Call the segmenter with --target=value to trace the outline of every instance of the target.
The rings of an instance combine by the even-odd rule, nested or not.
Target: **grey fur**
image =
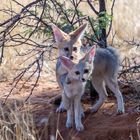
[[[85,79],[85,80],[89,79],[90,75],[92,78],[92,83],[99,95],[99,101],[91,108],[92,112],[96,112],[102,105],[107,95],[106,88],[105,86],[107,85],[112,91],[115,95],[117,99],[118,107],[118,113],[124,113],[124,104],[122,94],[119,89],[118,83],[117,80],[119,65],[119,59],[117,51],[112,47],[108,47],[104,49],[102,48],[97,49],[95,58],[93,64],[89,64],[89,63],[85,61],[84,63],[80,60],[78,64],[75,66],[81,71],[80,74],[80,80]],[[73,56],[74,52],[72,51],[74,46],[80,46],[81,44],[79,37],[84,32],[86,25],[86,24],[82,26],[78,28],[79,29],[68,35],[63,32],[54,25],[53,24],[54,35],[56,30],[57,32],[57,34],[55,35],[59,34],[58,38],[56,37],[57,42],[58,44],[59,56],[66,56],[68,57]],[[60,63],[59,59],[58,59],[56,67],[56,77],[59,85],[61,89],[63,91],[64,90],[60,80],[62,75],[66,73],[66,71],[62,66]],[[59,112],[63,110],[64,108],[63,102],[61,102],[61,104],[57,110]],[[66,46],[67,47],[70,49],[69,54],[64,50]],[[85,74],[84,71],[85,67],[89,69],[89,72]],[[77,54],[81,54],[78,52],[80,51],[80,47],[77,47],[78,51],[77,50]],[[62,96],[63,96],[63,92],[62,92]]]
[[[66,80],[64,83],[64,94],[62,95],[62,99],[64,106],[64,107],[67,111],[67,116],[66,127],[68,128],[72,127],[73,119],[73,113],[74,115],[74,119],[76,128],[78,131],[82,131],[84,128],[84,127],[81,121],[81,118],[83,114],[83,109],[81,103],[81,98],[84,92],[85,84],[83,84],[83,82],[75,80],[74,80],[69,84],[67,84]]]
[[[81,41],[81,37],[85,31],[87,24],[84,24],[74,31],[68,34],[63,32],[63,31],[59,29],[56,25],[52,24],[51,23],[51,27],[52,27],[55,39],[56,42],[58,47],[59,56],[65,56],[69,58],[72,56],[74,57],[74,59],[78,58],[77,54],[80,54],[80,48],[82,44]],[[61,75],[65,74],[66,73],[67,73],[65,69],[62,66],[59,59],[58,60],[56,66],[56,78],[60,88],[62,92],[63,95],[63,89],[64,91],[60,78],[61,80]],[[64,106],[62,101],[59,107],[59,108],[55,111],[60,112],[64,110]],[[77,51],[75,51],[74,52],[73,47],[76,47],[77,49]],[[68,51],[64,49],[69,48],[69,51]]]
[[[83,114],[83,109],[81,103],[81,98],[84,92],[85,86],[86,83],[79,80],[80,79],[74,78],[76,77],[75,71],[77,71],[76,67],[72,67],[74,68],[68,70],[67,73],[64,74],[60,76],[61,86],[62,84],[63,89],[62,100],[64,108],[67,110],[67,117],[66,126],[67,128],[71,128],[73,124],[73,115],[74,117],[75,124],[77,131],[81,131],[85,128],[84,127],[81,121],[81,117],[82,117],[84,113]],[[75,77],[72,76],[74,76],[75,74]],[[70,59],[69,61],[71,61]]]
[[[83,78],[86,80],[90,77],[90,73],[92,73],[91,76],[92,83],[99,95],[99,99],[98,101],[91,109],[92,112],[97,112],[100,107],[101,107],[103,103],[106,98],[107,94],[106,87],[104,86],[108,86],[110,89],[115,95],[117,99],[118,107],[118,113],[124,113],[124,104],[122,94],[119,89],[117,79],[119,67],[119,57],[118,53],[116,49],[112,47],[109,47],[105,48],[99,48],[97,49],[93,64],[89,64],[89,63],[85,61],[84,63],[80,60],[78,65],[81,72],[81,79]],[[90,71],[89,70],[89,74],[84,74],[83,70],[84,70],[87,66]]]

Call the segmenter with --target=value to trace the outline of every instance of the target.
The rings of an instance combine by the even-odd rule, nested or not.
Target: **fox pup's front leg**
[[[66,103],[63,103],[64,99],[64,90],[62,93],[62,99],[60,104],[56,111],[57,112],[64,112],[66,109],[64,104]]]
[[[56,112],[60,113],[58,112],[64,112],[65,110],[65,108],[63,103],[62,100],[59,106],[56,111]]]
[[[67,110],[67,117],[66,126],[67,128],[71,128],[73,124],[72,125],[73,121],[73,103],[70,99],[69,101],[69,108]]]
[[[84,127],[81,121],[81,106],[82,108],[81,103],[81,98],[80,97],[76,97],[74,100],[74,108],[75,122],[76,128],[79,132],[80,131],[84,130]]]

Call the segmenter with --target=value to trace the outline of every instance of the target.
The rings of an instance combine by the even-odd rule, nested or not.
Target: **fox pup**
[[[119,88],[117,79],[119,68],[119,56],[115,48],[111,47],[112,46],[108,46],[105,48],[97,48],[96,54],[95,57],[95,61],[89,65],[87,68],[86,64],[81,61],[79,61],[79,67],[81,72],[80,77],[85,81],[91,77],[92,84],[94,88],[95,88],[99,95],[99,99],[97,102],[91,109],[92,112],[97,112],[98,110],[102,105],[107,96],[106,86],[108,86],[110,90],[114,93],[117,99],[118,108],[117,109],[118,114],[124,113],[125,112],[123,99],[122,94]],[[84,32],[87,25],[88,24],[83,24],[83,25],[73,32],[69,34],[67,34],[62,31],[57,27],[54,25],[52,25],[53,30],[55,38],[55,40],[58,44],[59,56],[63,56],[70,57],[68,58],[75,60],[73,59],[79,60],[81,56],[79,55],[80,53],[80,47],[82,46],[81,41],[81,37]],[[61,89],[62,89],[63,92],[63,87],[60,81],[60,76],[66,73],[66,71],[62,66],[59,58],[56,65],[56,74],[57,80]],[[57,111],[60,111],[64,109],[62,101],[61,104]]]
[[[80,50],[82,44],[81,39],[82,36],[85,31],[87,24],[84,24],[79,27],[79,28],[72,32],[68,34],[64,32],[55,25],[53,24],[54,23],[50,24],[53,30],[53,32],[56,44],[58,47],[59,57],[61,56],[63,56],[67,57],[76,62],[77,61],[79,60]],[[56,65],[56,78],[59,86],[62,91],[62,95],[63,93],[63,87],[60,81],[61,74],[62,75],[67,73],[67,72],[62,66],[59,58],[58,59]],[[62,101],[58,109],[57,108],[57,112],[60,112],[64,110],[63,102]]]
[[[85,128],[84,127],[81,121],[81,117],[84,115],[83,110],[81,103],[81,98],[84,92],[86,81],[79,75],[82,75],[80,68],[84,69],[83,68],[85,67],[80,67],[80,65],[78,64],[74,64],[69,58],[62,56],[60,57],[60,61],[63,67],[67,72],[67,73],[60,76],[60,80],[61,84],[63,87],[62,101],[65,109],[67,110],[67,116],[66,127],[71,129],[73,120],[73,115],[74,113],[74,118],[75,124],[77,131],[81,131]],[[95,48],[93,47],[85,56],[84,58],[79,61],[85,63],[86,63],[87,66],[93,63],[94,58],[95,54]],[[85,68],[85,73],[87,72]]]

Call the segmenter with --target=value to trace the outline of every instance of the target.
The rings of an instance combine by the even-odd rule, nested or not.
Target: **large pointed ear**
[[[86,29],[87,25],[87,23],[86,23],[82,25],[77,29],[69,34],[70,35],[72,39],[76,39],[77,41],[77,39],[82,37]]]
[[[92,47],[87,54],[83,57],[81,61],[86,62],[84,61],[89,61],[87,62],[91,64],[94,60],[96,51],[96,45],[95,45],[93,46]]]
[[[71,70],[74,65],[74,63],[68,58],[64,56],[60,56],[62,57],[59,57],[62,65],[67,71]]]
[[[51,23],[52,24],[49,24],[52,28],[54,36],[56,42],[62,42],[64,40],[65,36],[69,35],[67,34],[57,27],[55,24]]]

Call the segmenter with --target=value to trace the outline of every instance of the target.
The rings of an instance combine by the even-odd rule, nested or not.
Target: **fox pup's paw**
[[[70,122],[66,122],[66,128],[72,128],[72,123]]]
[[[125,111],[120,109],[117,110],[117,115],[125,114],[124,113]]]
[[[76,126],[76,130],[79,131],[83,131],[84,130],[84,126],[81,124],[77,125]]]
[[[85,114],[82,110],[81,114],[81,118],[84,118],[85,116]]]
[[[60,113],[66,111],[65,108],[61,107],[58,107],[56,110],[57,113]]]
[[[94,113],[98,112],[98,108],[92,107],[91,109],[90,107],[90,112],[93,113]]]
[[[98,109],[92,108],[91,107],[89,108],[84,112],[87,114],[94,113],[98,112]]]

